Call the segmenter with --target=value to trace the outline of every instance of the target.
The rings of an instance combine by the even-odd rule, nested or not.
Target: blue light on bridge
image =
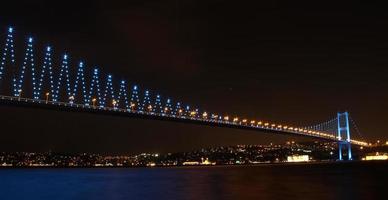
[[[131,109],[136,110],[136,109],[138,110],[140,106],[140,100],[138,92],[138,86],[135,85],[132,90],[130,102],[130,105]]]
[[[13,34],[13,29],[11,26],[8,30],[8,32],[4,49],[3,48],[3,52],[0,65],[0,81],[3,77],[5,66],[7,62],[7,57],[10,57],[10,64],[13,65],[15,64],[14,44],[14,42],[12,32]],[[13,67],[15,66],[11,66],[9,67]]]
[[[36,93],[36,88],[35,71],[34,58],[33,49],[32,38],[29,38],[28,41],[24,59],[21,70],[20,75],[13,79],[14,83],[13,82],[14,90],[14,96],[16,96],[20,97],[22,94],[22,88],[24,80],[25,74],[25,72],[28,66],[29,65],[31,72],[32,81],[33,93]]]
[[[158,93],[158,95],[156,95],[155,104],[154,102],[153,112],[158,113],[162,113],[163,110],[161,102],[161,97]]]
[[[34,92],[34,99],[39,99],[41,98],[43,83],[44,85],[44,81],[46,74],[46,68],[47,70],[49,79],[50,89],[52,96],[54,93],[54,87],[53,82],[54,84],[53,77],[51,55],[51,47],[47,47],[40,75],[38,86],[38,88],[36,92]],[[47,94],[46,96],[48,96]]]
[[[22,98],[27,101],[32,99],[34,103],[43,101],[46,104],[50,103],[56,105],[60,103],[64,105],[85,107],[90,108],[91,104],[93,109],[112,109],[115,111],[137,113],[148,115],[158,115],[173,118],[180,118],[189,120],[206,122],[210,119],[213,123],[280,131],[333,140],[337,140],[337,131],[338,129],[337,120],[340,116],[326,122],[311,126],[300,128],[260,121],[234,118],[238,120],[233,120],[227,115],[224,116],[212,113],[202,112],[197,108],[191,108],[179,102],[174,103],[170,98],[163,99],[159,94],[154,95],[148,90],[142,90],[141,92],[136,84],[128,91],[128,84],[126,80],[114,81],[113,75],[109,74],[101,82],[100,77],[105,77],[98,68],[94,68],[91,72],[85,69],[84,61],[80,61],[74,75],[72,73],[68,54],[63,55],[59,69],[59,73],[53,66],[53,49],[49,46],[45,48],[42,65],[37,67],[35,66],[33,42],[32,36],[28,38],[24,56],[21,67],[15,66],[15,55],[13,35],[14,29],[9,27],[4,48],[2,54],[0,65],[0,84],[7,84],[3,80],[7,75],[10,82],[12,92],[9,98],[17,97],[18,101]],[[350,140],[350,134],[348,131],[346,141],[342,140],[340,134],[338,134],[338,139],[348,143],[346,144],[355,143],[365,145],[363,141]],[[32,87],[25,82],[31,82]],[[32,80],[25,80],[28,76]],[[16,70],[16,74],[12,72]],[[349,123],[347,127],[349,131]]]
[[[84,63],[81,61],[78,66],[77,73],[71,96],[68,98],[73,99],[70,101],[78,101],[79,103],[83,103],[87,104],[89,103],[87,100],[87,94],[85,82],[84,73]],[[81,87],[82,91],[83,101],[78,100],[76,99],[80,99],[78,96],[78,92],[79,84],[81,84],[82,88]]]
[[[95,102],[98,101],[99,106],[103,106],[102,101],[100,88],[99,73],[99,72],[97,68],[95,68],[93,72],[93,73],[90,86],[89,95],[87,101],[87,103],[91,104],[92,103],[95,105],[96,104],[92,102]]]
[[[141,111],[145,110],[149,112],[152,112],[152,107],[150,97],[149,91],[147,89],[144,94],[144,96],[141,108],[140,109]]]
[[[106,104],[108,99],[107,97],[109,93],[111,103],[113,104],[110,104],[114,107],[116,107],[117,102],[115,98],[115,93],[113,89],[112,77],[113,76],[109,74],[107,78],[106,85],[104,92],[102,104],[100,105],[105,106]],[[109,104],[108,105],[109,107]]]
[[[117,99],[119,105],[117,106],[121,106],[126,108],[124,109],[129,109],[128,97],[126,81],[122,80],[119,87],[119,91]],[[123,106],[121,102],[125,102],[124,103],[125,106]]]
[[[171,103],[172,105],[171,99],[168,98],[166,101],[165,107],[163,112],[167,114],[171,112],[172,111],[172,107]]]

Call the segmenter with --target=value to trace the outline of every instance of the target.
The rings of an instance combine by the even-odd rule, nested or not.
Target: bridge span
[[[76,66],[70,66],[70,56],[64,53],[56,63],[60,66],[54,66],[53,55],[53,49],[50,45],[43,49],[40,56],[43,60],[37,64],[35,60],[35,40],[31,37],[27,38],[25,52],[21,57],[16,57],[16,48],[14,40],[14,28],[8,27],[4,45],[0,57],[0,105],[17,106],[49,109],[65,111],[80,112],[149,119],[172,121],[222,127],[270,132],[277,134],[285,134],[308,137],[336,142],[339,144],[339,160],[342,160],[342,148],[348,148],[348,159],[352,160],[350,144],[368,146],[367,142],[350,138],[349,112],[339,113],[335,117],[322,123],[303,127],[297,127],[280,123],[274,123],[260,120],[240,118],[236,116],[222,115],[191,107],[178,101],[174,102],[169,98],[163,98],[157,93],[153,94],[148,90],[140,91],[137,85],[130,86],[126,80],[114,81],[113,75],[102,72],[97,68],[87,71],[83,61],[77,62]]]
[[[279,125],[274,123],[264,122],[257,122],[257,123],[237,121],[230,121],[222,119],[217,119],[204,117],[200,118],[187,116],[164,113],[159,113],[118,108],[116,107],[106,107],[89,105],[63,102],[58,102],[18,97],[6,96],[0,95],[0,105],[14,106],[19,107],[25,107],[72,112],[78,112],[125,117],[134,118],[157,120],[178,122],[211,126],[216,127],[222,127],[246,130],[261,131],[270,133],[309,137],[317,139],[336,142],[341,141],[335,136],[329,133],[314,131],[296,127]],[[368,143],[361,141],[351,139],[350,143],[355,145],[368,146]]]

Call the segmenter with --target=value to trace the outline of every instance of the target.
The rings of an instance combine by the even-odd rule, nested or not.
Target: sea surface
[[[291,164],[274,164],[254,166],[229,166],[195,167],[157,168],[113,168],[85,169],[81,168],[75,169],[0,169],[0,200],[15,199],[42,200],[67,199],[76,200],[143,199],[194,199],[198,200],[211,199],[306,199],[310,200],[331,199],[388,199],[388,162],[350,162],[348,163]]]

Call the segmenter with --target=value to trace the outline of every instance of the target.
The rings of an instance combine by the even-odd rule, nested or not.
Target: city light
[[[191,111],[190,114],[190,116],[194,117],[196,114],[196,112],[195,111]]]

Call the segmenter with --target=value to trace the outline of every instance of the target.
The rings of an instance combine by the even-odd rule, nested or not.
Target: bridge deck
[[[275,127],[245,124],[221,120],[208,119],[174,115],[140,111],[109,107],[103,107],[80,104],[61,102],[57,102],[34,99],[5,96],[0,95],[0,105],[4,105],[35,108],[57,110],[71,112],[80,112],[115,116],[128,117],[146,119],[170,121],[204,125],[216,127],[223,127],[247,130],[251,130],[267,132],[271,133],[310,137],[322,140],[333,141],[338,141],[337,137],[330,135],[314,134]],[[363,145],[363,144],[357,141],[351,141],[352,144]]]

